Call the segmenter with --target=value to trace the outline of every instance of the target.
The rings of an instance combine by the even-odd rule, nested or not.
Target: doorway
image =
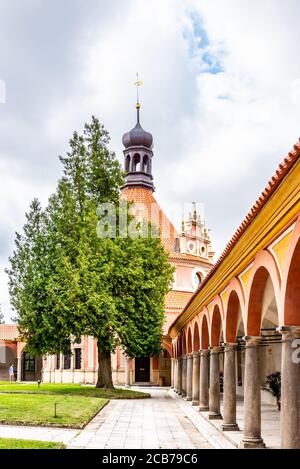
[[[138,357],[140,358],[135,358],[135,381],[138,382],[149,382],[150,380],[150,357]]]

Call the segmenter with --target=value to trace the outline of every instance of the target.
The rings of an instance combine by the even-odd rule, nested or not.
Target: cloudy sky
[[[153,133],[155,157],[153,166],[157,198],[172,219],[181,213],[181,205],[194,200],[203,204],[207,225],[210,229],[215,250],[219,254],[281,161],[299,137],[300,71],[299,34],[300,2],[296,0],[258,0],[151,0],[0,0],[0,302],[7,321],[11,318],[6,277],[3,271],[13,247],[14,232],[21,229],[29,203],[35,195],[45,204],[62,172],[57,155],[65,153],[73,130],[81,130],[92,114],[97,115],[111,134],[111,147],[122,161],[121,135],[135,124],[135,74],[138,70],[144,83],[141,93],[141,118],[143,127]]]

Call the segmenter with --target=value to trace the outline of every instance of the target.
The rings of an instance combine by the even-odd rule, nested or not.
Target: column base
[[[219,413],[211,413],[208,415],[208,419],[211,420],[220,420],[222,419],[222,415]]]
[[[265,448],[265,444],[261,438],[245,438],[244,440],[243,438],[239,445],[239,448],[244,449]]]
[[[186,397],[187,402],[188,401],[192,401],[192,398],[190,397]]]
[[[182,394],[182,392],[178,391],[177,392],[180,397]]]
[[[200,405],[199,407],[199,411],[201,412],[205,412],[209,411],[209,407],[208,406]]]
[[[126,384],[125,383],[125,388],[127,388],[127,389],[131,387],[130,385]]]
[[[186,398],[186,394],[183,393],[181,394],[182,398],[186,399],[184,398]]]
[[[221,426],[222,431],[239,431],[239,427],[237,423],[233,424],[229,424],[223,423]]]
[[[193,400],[192,401],[192,406],[198,406],[199,405],[199,401]]]

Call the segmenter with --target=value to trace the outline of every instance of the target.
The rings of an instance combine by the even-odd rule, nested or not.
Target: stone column
[[[282,353],[281,376],[281,447],[285,449],[296,449],[300,448],[300,352],[299,346],[300,344],[300,326],[283,326],[278,329],[282,336]]]
[[[179,363],[179,359],[177,356],[175,363],[175,374],[174,379],[175,377],[175,382],[174,389],[177,394],[178,392],[178,371]]]
[[[244,448],[263,448],[265,445],[261,436],[261,393],[260,376],[259,353],[259,344],[262,337],[246,336],[244,338],[246,343],[245,360],[244,392],[244,435],[239,447]]]
[[[192,399],[192,387],[193,369],[193,356],[191,353],[187,355],[187,398],[186,396],[187,401],[191,401]]]
[[[224,374],[223,397],[223,416],[222,431],[233,430],[240,430],[236,422],[236,359],[235,361],[236,353],[236,343],[225,343],[224,346]]]
[[[22,381],[22,357],[20,356],[21,357],[17,357],[17,380],[18,382]]]
[[[216,346],[213,346],[210,352],[210,374],[209,397],[209,414],[208,419],[222,419],[220,411],[220,373],[219,356],[220,348]]]
[[[199,404],[199,411],[209,411],[209,350],[200,350],[200,381]]]
[[[130,367],[131,361],[130,357],[125,357],[125,388],[130,388]]]
[[[180,396],[182,393],[182,357],[179,357],[177,363],[177,391]]]
[[[175,362],[174,358],[171,358],[171,389],[174,389],[174,372]]]
[[[173,388],[176,393],[177,391],[177,358],[174,358],[173,371],[174,372],[173,377]]]
[[[185,354],[182,358],[182,397],[186,397],[187,393],[187,357]]]
[[[194,352],[193,355],[193,367],[192,388],[192,405],[197,406],[195,405],[199,405],[199,394],[200,374],[200,353],[198,352]]]

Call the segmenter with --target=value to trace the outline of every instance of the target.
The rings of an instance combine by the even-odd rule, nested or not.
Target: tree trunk
[[[114,388],[112,378],[111,357],[111,353],[112,352],[108,351],[101,350],[101,348],[98,340],[98,378],[96,386],[96,388],[108,388],[112,389]]]

